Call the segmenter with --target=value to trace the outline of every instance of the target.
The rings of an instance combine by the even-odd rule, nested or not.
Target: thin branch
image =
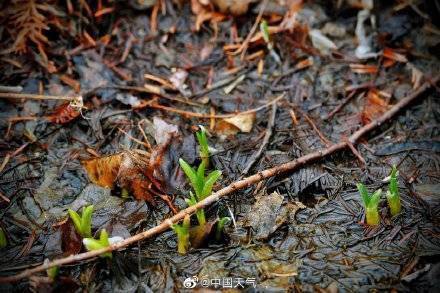
[[[10,92],[6,93],[0,93],[0,98],[17,99],[25,99],[46,100],[60,100],[71,101],[71,102],[75,101],[79,98],[77,97],[63,96],[59,96],[41,95],[35,94],[17,93],[13,93]]]
[[[264,0],[261,5],[260,8],[259,14],[258,14],[254,24],[245,40],[240,47],[235,53],[237,54],[241,52],[241,56],[240,59],[243,60],[252,37],[256,31],[261,20],[264,12],[268,3],[268,0]]]
[[[242,175],[246,175],[254,164],[260,157],[269,142],[270,138],[272,135],[275,122],[277,107],[276,103],[272,105],[272,109],[264,138],[257,152],[253,153],[247,165],[243,171],[242,170]]]
[[[206,119],[219,118],[229,118],[241,115],[257,112],[267,107],[276,103],[285,97],[285,92],[274,99],[259,107],[241,112],[239,112],[228,114],[219,114],[215,115],[211,114],[207,114],[192,112],[171,107],[165,106],[155,103],[151,103],[144,105],[147,107],[163,110],[180,114],[190,117],[202,118]]]
[[[293,170],[310,162],[315,161],[335,152],[349,147],[347,141],[342,141],[329,147],[310,153],[299,158],[265,170],[235,182],[209,196],[195,205],[189,207],[181,211],[177,214],[165,220],[160,224],[148,230],[135,235],[124,240],[104,248],[70,256],[52,261],[34,268],[25,270],[15,275],[0,278],[0,283],[15,282],[31,276],[36,273],[44,271],[51,267],[64,265],[92,258],[102,254],[123,248],[163,232],[169,229],[171,225],[180,221],[187,215],[193,214],[199,209],[204,208],[224,197],[263,180]],[[399,102],[377,119],[361,128],[351,135],[348,140],[351,144],[355,144],[362,136],[383,124],[412,102],[421,96],[422,93],[433,85],[430,83],[426,83],[411,94]],[[440,76],[432,80],[434,84],[438,83]]]

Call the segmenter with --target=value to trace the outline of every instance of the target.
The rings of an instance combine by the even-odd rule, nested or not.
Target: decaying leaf
[[[362,113],[361,114],[361,119],[364,125],[369,123],[380,116],[385,112],[388,110],[389,106],[387,102],[388,101],[386,101],[380,97],[378,91],[374,89],[373,89],[368,92]]]
[[[80,252],[82,245],[82,240],[81,236],[77,233],[71,219],[70,219],[64,223],[60,226],[61,234],[61,245],[63,253],[67,256],[70,255],[76,254]]]
[[[46,116],[47,120],[53,123],[62,124],[68,123],[76,118],[80,115],[80,111],[78,107],[74,107],[69,103],[65,103],[57,108],[51,115]]]
[[[202,246],[207,240],[207,239],[211,233],[213,227],[216,222],[217,221],[211,221],[201,226],[200,225],[192,227],[190,230],[190,238],[191,246],[195,248],[198,248]]]
[[[249,7],[250,2],[255,2],[255,0],[242,0],[238,1],[234,0],[211,0],[211,2],[215,4],[216,7],[223,13],[229,13],[233,15],[241,15],[247,12]]]
[[[84,160],[81,162],[85,168],[90,179],[93,183],[106,188],[113,188],[114,184],[116,181],[119,171],[123,157],[123,153],[119,153],[117,154],[111,155],[99,158],[95,158],[87,160]]]
[[[228,118],[223,119],[216,124],[216,132],[222,135],[232,135],[238,133],[239,131],[247,133],[251,131],[256,117],[255,113],[248,113],[246,114],[239,114],[235,116]]]
[[[116,185],[127,190],[138,200],[146,200],[153,205],[155,205],[154,195],[161,192],[161,184],[153,175],[153,168],[149,163],[149,157],[141,155],[135,152],[129,151],[124,151],[113,155],[87,160],[83,160],[82,163],[86,170],[91,181],[100,186],[113,189]]]
[[[257,200],[243,219],[238,222],[238,226],[243,226],[252,228],[254,239],[265,239],[287,221],[293,218],[298,210],[306,208],[301,202],[290,203],[286,205],[283,205],[284,197],[276,192],[271,193],[273,194],[267,195],[261,194],[257,196]]]

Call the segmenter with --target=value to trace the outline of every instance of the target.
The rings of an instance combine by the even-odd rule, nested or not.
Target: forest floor
[[[49,17],[52,10],[42,9],[50,28],[44,50],[31,41],[24,44],[30,47],[26,54],[3,53],[0,64],[0,225],[8,244],[0,250],[0,281],[48,261],[87,252],[66,213],[93,204],[92,231],[96,237],[103,228],[112,236],[129,237],[152,228],[186,208],[190,187],[178,163],[181,157],[194,166],[200,162],[196,131],[206,128],[211,153],[209,170],[220,170],[222,175],[214,186],[214,192],[251,175],[346,141],[354,132],[374,121],[425,84],[432,87],[420,93],[416,100],[354,142],[287,172],[266,178],[220,198],[204,209],[209,225],[202,238],[183,255],[177,252],[176,233],[171,229],[114,252],[112,258],[93,257],[61,266],[57,278],[51,280],[44,270],[16,281],[0,284],[0,291],[94,290],[124,292],[161,292],[182,291],[194,280],[199,288],[318,292],[364,292],[372,289],[385,290],[439,292],[440,260],[440,114],[438,85],[434,79],[438,75],[440,31],[426,14],[424,5],[402,5],[389,1],[371,9],[329,4],[337,1],[308,1],[300,6],[284,7],[276,1],[253,2],[244,15],[215,12],[206,7],[163,0],[153,7],[139,10],[123,2],[103,1],[108,7],[83,6],[83,19],[59,3],[52,8],[64,13]],[[364,183],[370,192],[382,188],[382,199],[379,205],[380,226],[367,226],[356,183]],[[401,214],[391,217],[385,196],[388,185],[385,179],[396,165],[402,206]],[[213,235],[217,219],[228,216],[231,220],[218,240]],[[74,26],[78,31],[58,33],[57,20]],[[2,50],[12,45],[3,31]],[[263,18],[269,23],[267,31],[260,24]],[[6,22],[2,24],[9,33],[12,29]]]

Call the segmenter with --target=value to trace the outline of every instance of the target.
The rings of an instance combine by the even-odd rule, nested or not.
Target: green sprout
[[[276,52],[275,52],[273,43],[270,39],[270,34],[269,27],[266,20],[262,20],[260,24],[260,31],[262,34],[262,35],[270,54],[275,61],[276,62],[279,64],[281,64],[281,62],[280,58]]]
[[[270,41],[270,35],[268,25],[266,20],[262,20],[260,24],[260,30],[263,36],[263,38],[267,45],[269,50],[273,49]]]
[[[200,226],[201,226],[205,225],[206,221],[205,212],[204,214],[204,209],[198,209],[196,212],[196,216],[198,220]],[[186,199],[185,200],[188,205],[191,206],[195,205],[197,202],[197,200],[193,193],[190,190],[190,198]]]
[[[56,279],[59,273],[59,268],[58,266],[54,266],[52,267],[47,269],[46,271],[48,278],[52,280],[53,282]],[[48,264],[49,263],[49,259],[45,259],[44,262],[44,264]]]
[[[397,167],[393,166],[390,177],[389,190],[388,190],[386,195],[388,204],[390,208],[391,214],[393,217],[401,212],[401,204],[400,197],[398,189],[397,176]]]
[[[89,251],[101,249],[109,246],[110,244],[108,235],[107,231],[104,229],[100,231],[100,236],[98,240],[93,238],[85,238],[83,239],[83,243],[87,250]],[[108,252],[101,254],[101,257],[106,257],[110,258],[112,257],[112,253],[111,252]]]
[[[216,226],[215,238],[218,242],[221,238],[221,236],[225,226],[229,224],[231,221],[232,220],[228,217],[223,217],[219,219]]]
[[[0,249],[1,249],[7,246],[7,239],[5,233],[1,227],[0,228]]]
[[[186,254],[190,246],[190,236],[189,232],[190,224],[190,216],[186,215],[181,225],[177,224],[173,224],[171,227],[175,232],[177,236],[178,242],[178,253],[184,255],[182,254]]]
[[[202,127],[201,126],[201,130],[196,133],[196,136],[199,144],[200,150],[200,156],[202,160],[205,164],[205,166],[209,166],[209,160],[210,154],[209,149],[208,142],[205,129]]]
[[[69,215],[73,222],[76,230],[80,236],[81,235],[84,238],[90,238],[92,237],[91,230],[91,222],[93,210],[93,205],[91,205],[83,208],[82,214],[80,218],[79,214],[71,209],[68,210]]]
[[[209,175],[205,177],[205,164],[202,160],[197,170],[193,168],[186,162],[182,158],[179,159],[179,163],[184,172],[188,178],[195,192],[195,197],[197,202],[203,200],[212,193],[212,189],[214,184],[218,180],[221,175],[221,171],[217,170],[212,171]]]
[[[365,207],[366,217],[367,224],[372,226],[379,225],[380,221],[380,218],[378,210],[378,205],[380,201],[380,198],[382,190],[380,189],[376,191],[370,196],[365,186],[361,183],[360,183],[356,185],[358,189]]]

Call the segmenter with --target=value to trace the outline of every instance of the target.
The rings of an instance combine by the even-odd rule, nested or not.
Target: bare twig
[[[46,100],[62,100],[74,102],[78,99],[78,97],[62,96],[39,95],[35,94],[17,93],[16,93],[9,92],[5,93],[0,93],[0,98],[17,99],[25,99]]]
[[[176,113],[191,117],[202,118],[206,119],[221,118],[229,118],[241,115],[253,113],[261,110],[267,107],[276,103],[285,97],[285,92],[274,99],[263,105],[259,107],[241,112],[234,113],[228,114],[217,114],[215,115],[211,114],[207,114],[192,112],[171,107],[165,106],[155,103],[148,104],[145,106],[149,107]]]
[[[353,145],[350,141],[347,141],[347,145],[355,156],[356,156],[361,163],[364,167],[366,166],[366,162],[365,160],[359,152]]]
[[[245,55],[250,41],[252,37],[256,31],[261,20],[265,9],[268,3],[268,0],[264,0],[261,5],[260,8],[259,14],[258,14],[254,24],[251,29],[248,35],[245,40],[240,47],[235,53],[237,53],[237,54],[241,52],[241,60],[243,60]]]
[[[332,145],[331,144],[330,140],[325,137],[317,127],[311,118],[304,112],[301,109],[297,108],[297,109],[306,120],[312,128],[316,133],[320,139],[323,144],[328,147],[328,146]]]
[[[344,107],[355,95],[356,93],[356,91],[354,90],[330,113],[322,120],[328,120],[330,119]],[[365,93],[366,92],[364,92],[363,91],[360,95],[362,98]]]
[[[253,175],[237,181],[214,193],[198,203],[183,210],[177,214],[165,220],[160,224],[148,230],[128,238],[122,241],[104,248],[70,256],[52,261],[34,268],[25,270],[15,275],[0,278],[0,283],[11,282],[15,282],[28,277],[36,273],[44,271],[51,267],[64,265],[92,258],[100,255],[106,252],[117,250],[151,237],[169,229],[172,224],[180,221],[187,215],[193,214],[197,210],[205,207],[217,201],[222,197],[226,196],[268,178],[279,175],[288,171],[292,171],[305,164],[322,158],[337,151],[348,147],[347,141],[343,141],[329,147],[313,152],[291,161],[259,172]],[[432,86],[431,83],[426,83],[408,96],[396,104],[386,112],[382,116],[361,128],[351,135],[348,140],[351,144],[355,144],[362,136],[378,127],[395,115],[406,106],[420,97],[422,93]],[[432,80],[436,84],[440,79],[440,75]]]
[[[272,109],[264,138],[257,152],[253,153],[247,165],[243,171],[242,170],[242,175],[246,175],[249,171],[250,169],[259,158],[263,152],[269,142],[271,135],[272,137],[273,130],[275,123],[275,119],[276,115],[277,107],[276,103],[272,105]]]

